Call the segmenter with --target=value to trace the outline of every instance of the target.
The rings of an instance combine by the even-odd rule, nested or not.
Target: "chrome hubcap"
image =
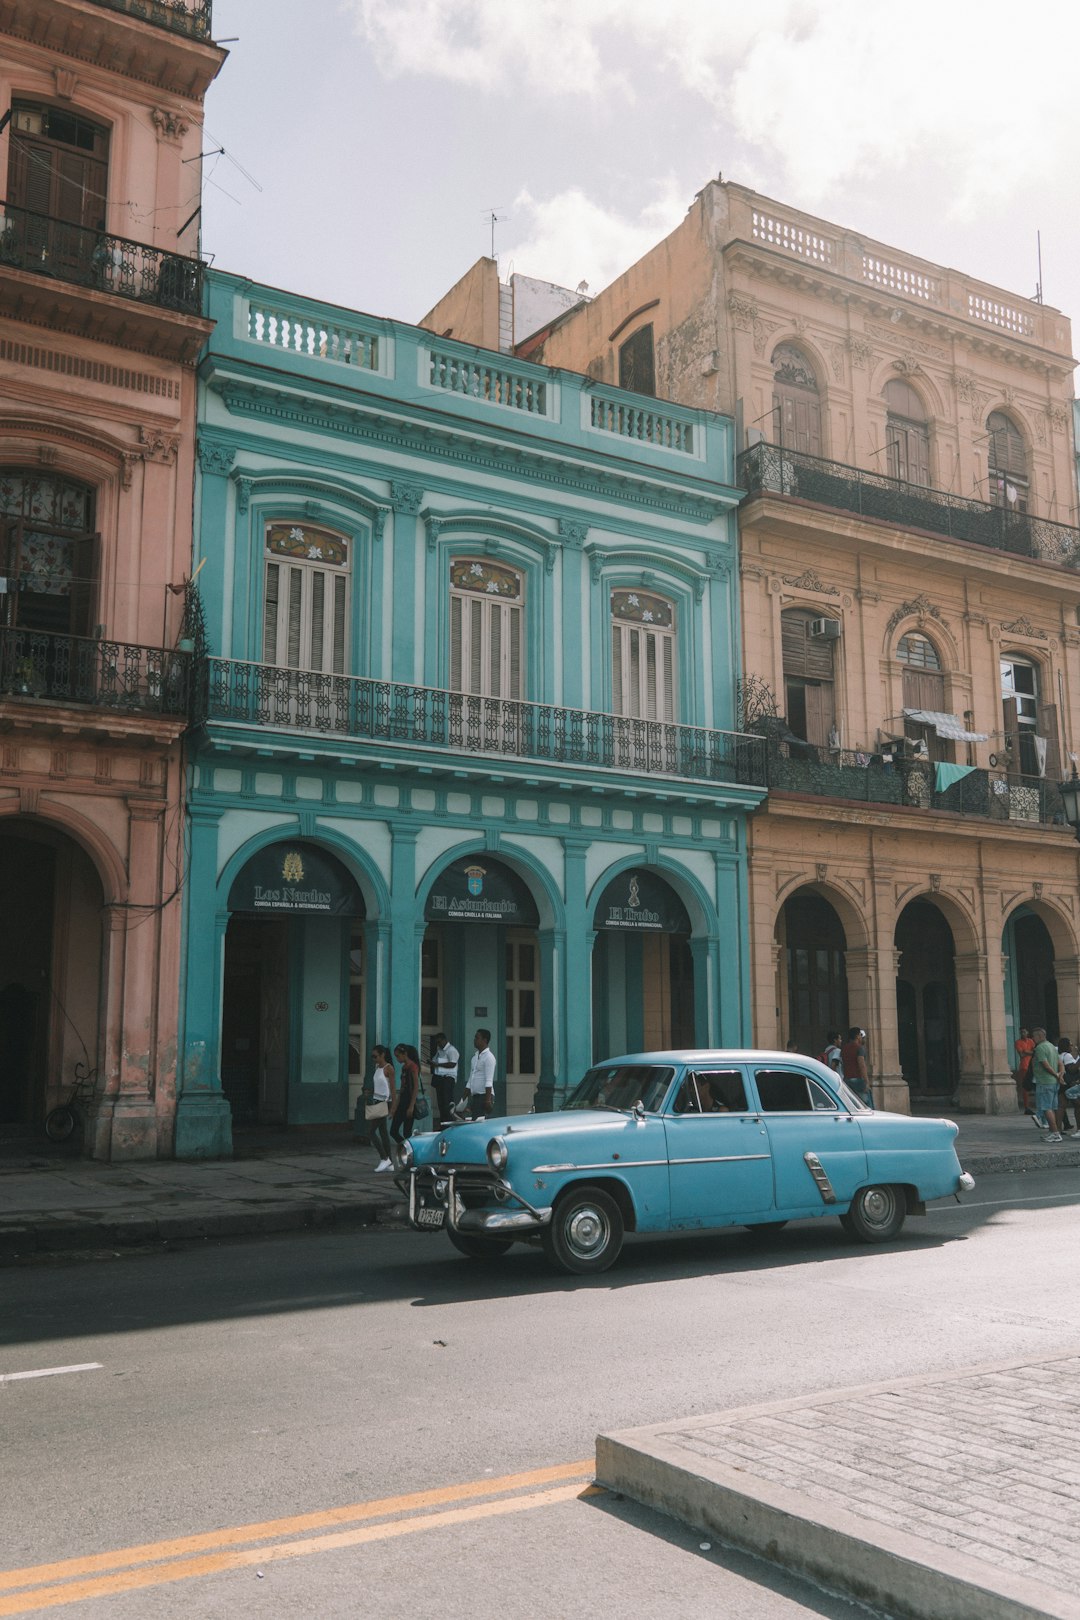
[[[894,1214],[895,1200],[893,1194],[886,1188],[871,1188],[864,1194],[862,1202],[862,1212],[868,1222],[875,1225],[883,1225],[888,1223]]]
[[[608,1225],[600,1211],[591,1207],[584,1207],[575,1211],[567,1225],[566,1236],[568,1244],[578,1256],[589,1257],[605,1246],[608,1234]]]

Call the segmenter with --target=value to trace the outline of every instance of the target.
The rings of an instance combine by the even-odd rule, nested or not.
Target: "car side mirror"
[[[633,1115],[638,1122],[645,1122],[646,1114],[643,1104],[640,1099],[634,1104],[633,1111]]]

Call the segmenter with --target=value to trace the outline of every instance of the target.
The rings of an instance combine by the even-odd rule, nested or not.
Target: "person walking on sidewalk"
[[[1048,1143],[1061,1143],[1064,1139],[1058,1127],[1057,1115],[1060,1081],[1064,1071],[1059,1052],[1054,1044],[1047,1039],[1045,1028],[1037,1028],[1032,1031],[1036,1044],[1032,1061],[1032,1067],[1035,1084],[1035,1100],[1036,1120],[1044,1119],[1047,1133],[1042,1139]]]
[[[376,1167],[376,1172],[387,1172],[393,1169],[387,1123],[388,1115],[396,1108],[395,1073],[389,1049],[383,1045],[375,1045],[372,1050],[372,1059],[375,1066],[372,1081],[372,1099],[365,1106],[365,1118],[372,1142],[380,1154],[380,1161]]]
[[[390,1128],[390,1137],[400,1150],[402,1143],[411,1137],[420,1082],[420,1066],[419,1053],[415,1047],[399,1042],[394,1049],[394,1056],[400,1066],[400,1079],[397,1103]]]
[[[1075,1132],[1068,1126],[1069,1110],[1069,1099],[1067,1095],[1067,1089],[1073,1086],[1080,1072],[1077,1066],[1077,1058],[1069,1037],[1062,1036],[1057,1043],[1062,1069],[1059,1091],[1058,1110],[1059,1128],[1064,1136],[1071,1136]]]
[[[471,1064],[468,1086],[470,1117],[474,1122],[492,1112],[494,1105],[494,1083],[496,1071],[496,1059],[490,1048],[490,1030],[481,1028],[476,1031],[474,1038],[475,1049]]]
[[[459,1052],[449,1041],[445,1033],[440,1031],[435,1037],[434,1050],[429,1061],[438,1114],[437,1124],[440,1129],[452,1121],[453,1096],[458,1077]]]
[[[1031,1071],[1032,1055],[1036,1044],[1027,1028],[1022,1027],[1014,1044],[1017,1060],[1015,1072],[1018,1106],[1022,1112],[1030,1115],[1033,1111],[1032,1102],[1033,1084]]]
[[[867,1107],[874,1108],[865,1055],[865,1032],[857,1027],[852,1027],[848,1031],[846,1040],[841,1050],[841,1070],[843,1079]]]

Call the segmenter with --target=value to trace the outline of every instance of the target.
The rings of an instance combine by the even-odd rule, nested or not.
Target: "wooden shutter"
[[[93,633],[100,557],[100,537],[97,533],[78,537],[71,544],[72,574],[69,608],[69,633],[76,636],[89,636]]]
[[[813,684],[805,685],[804,694],[806,717],[806,741],[816,746],[828,747],[834,722],[833,687],[829,684]]]
[[[1010,750],[1011,770],[1014,774],[1021,771],[1019,738],[1018,705],[1014,697],[1006,696],[1003,701],[1004,741]]]
[[[942,712],[945,708],[945,683],[943,674],[906,668],[903,673],[903,703],[905,708]]]
[[[0,602],[0,624],[14,625],[17,621],[18,596],[13,586],[20,569],[23,527],[23,519],[0,519],[0,574],[7,582],[7,590]]]
[[[833,642],[825,639],[811,638],[807,632],[808,625],[817,615],[803,609],[783,613],[781,618],[783,670],[786,677],[831,681],[833,677]]]
[[[1046,739],[1047,746],[1046,753],[1045,776],[1048,781],[1060,782],[1062,774],[1057,705],[1051,704],[1040,704],[1038,708],[1038,721],[1037,734]]]

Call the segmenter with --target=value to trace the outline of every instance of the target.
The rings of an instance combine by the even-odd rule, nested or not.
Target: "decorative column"
[[[721,1045],[737,1047],[752,1041],[750,989],[750,938],[745,849],[746,823],[742,812],[731,812],[736,822],[740,846],[737,856],[716,852],[714,856],[716,876],[716,904],[721,932],[716,944],[717,978],[714,991],[717,1010],[717,1039]]]
[[[1008,955],[990,951],[985,958],[985,1066],[988,1091],[987,1110],[996,1113],[1016,1113],[1016,1090],[1011,1071],[1017,1057],[1007,1036],[1005,983],[1009,964]],[[1074,976],[1072,988],[1074,999],[1076,992],[1075,972],[1077,964],[1074,959],[1072,966]],[[1055,964],[1064,967],[1068,964]]]
[[[225,561],[229,551],[224,542],[229,526],[229,475],[235,459],[235,447],[231,444],[209,440],[201,435],[198,441],[198,461],[202,480],[199,529],[202,536],[202,555],[199,560],[205,562],[198,583],[203,600],[208,604],[210,622],[225,630],[224,616],[221,606],[225,599]],[[223,644],[214,649],[223,656],[232,656],[232,648]]]
[[[565,957],[565,931],[553,928],[538,930],[540,1002],[541,1011],[540,1034],[540,1071],[533,1099],[535,1112],[548,1112],[554,1107],[559,1080],[565,1076],[565,1055],[564,1051],[565,1023],[560,973]]]
[[[183,1059],[178,1081],[174,1150],[177,1159],[215,1158],[232,1155],[232,1111],[221,1087],[221,1022],[225,937],[229,918],[227,909],[218,906],[217,883],[219,810],[194,805],[189,809],[190,847],[187,876],[183,982],[181,989],[182,1029],[181,1050]]]
[[[847,948],[845,955],[850,1023],[867,1031],[868,1065],[875,1105],[891,1112],[910,1113],[909,1088],[900,1071],[895,986],[898,954],[894,949]]]
[[[719,1035],[718,1026],[720,1022],[718,1000],[716,988],[719,982],[719,942],[714,935],[691,937],[690,949],[693,966],[694,1006],[694,1046],[706,1048],[725,1044]]]
[[[389,989],[389,1035],[384,1038],[389,1042],[404,1038],[399,1032],[417,1028],[420,1002],[420,944],[424,930],[423,917],[417,915],[416,888],[416,844],[418,828],[395,821],[391,825]]]
[[[592,1004],[592,952],[595,935],[587,909],[586,855],[589,846],[585,840],[564,839],[565,907],[566,924],[562,956],[564,968],[560,989],[563,1000],[563,1011],[555,1032],[561,1048],[553,1092],[555,1106],[580,1080],[592,1064],[592,1038],[594,1011]]]
[[[959,1110],[971,1112],[1015,1112],[1016,1102],[1015,1086],[1008,1074],[995,1083],[992,1060],[988,1061],[991,1022],[986,995],[988,960],[986,952],[977,951],[956,955],[954,961],[957,1001],[957,1016],[961,1070],[956,1100]],[[1000,1029],[1004,1024],[1004,1002],[999,978],[996,1024]]]
[[[423,680],[422,669],[417,660],[414,644],[414,608],[419,581],[423,579],[417,547],[417,517],[422,504],[424,492],[422,486],[394,480],[391,484],[391,503],[395,515],[392,558],[393,599],[389,605],[385,623],[395,626],[391,641],[391,680],[413,685]],[[434,632],[439,604],[428,603],[428,616]]]

